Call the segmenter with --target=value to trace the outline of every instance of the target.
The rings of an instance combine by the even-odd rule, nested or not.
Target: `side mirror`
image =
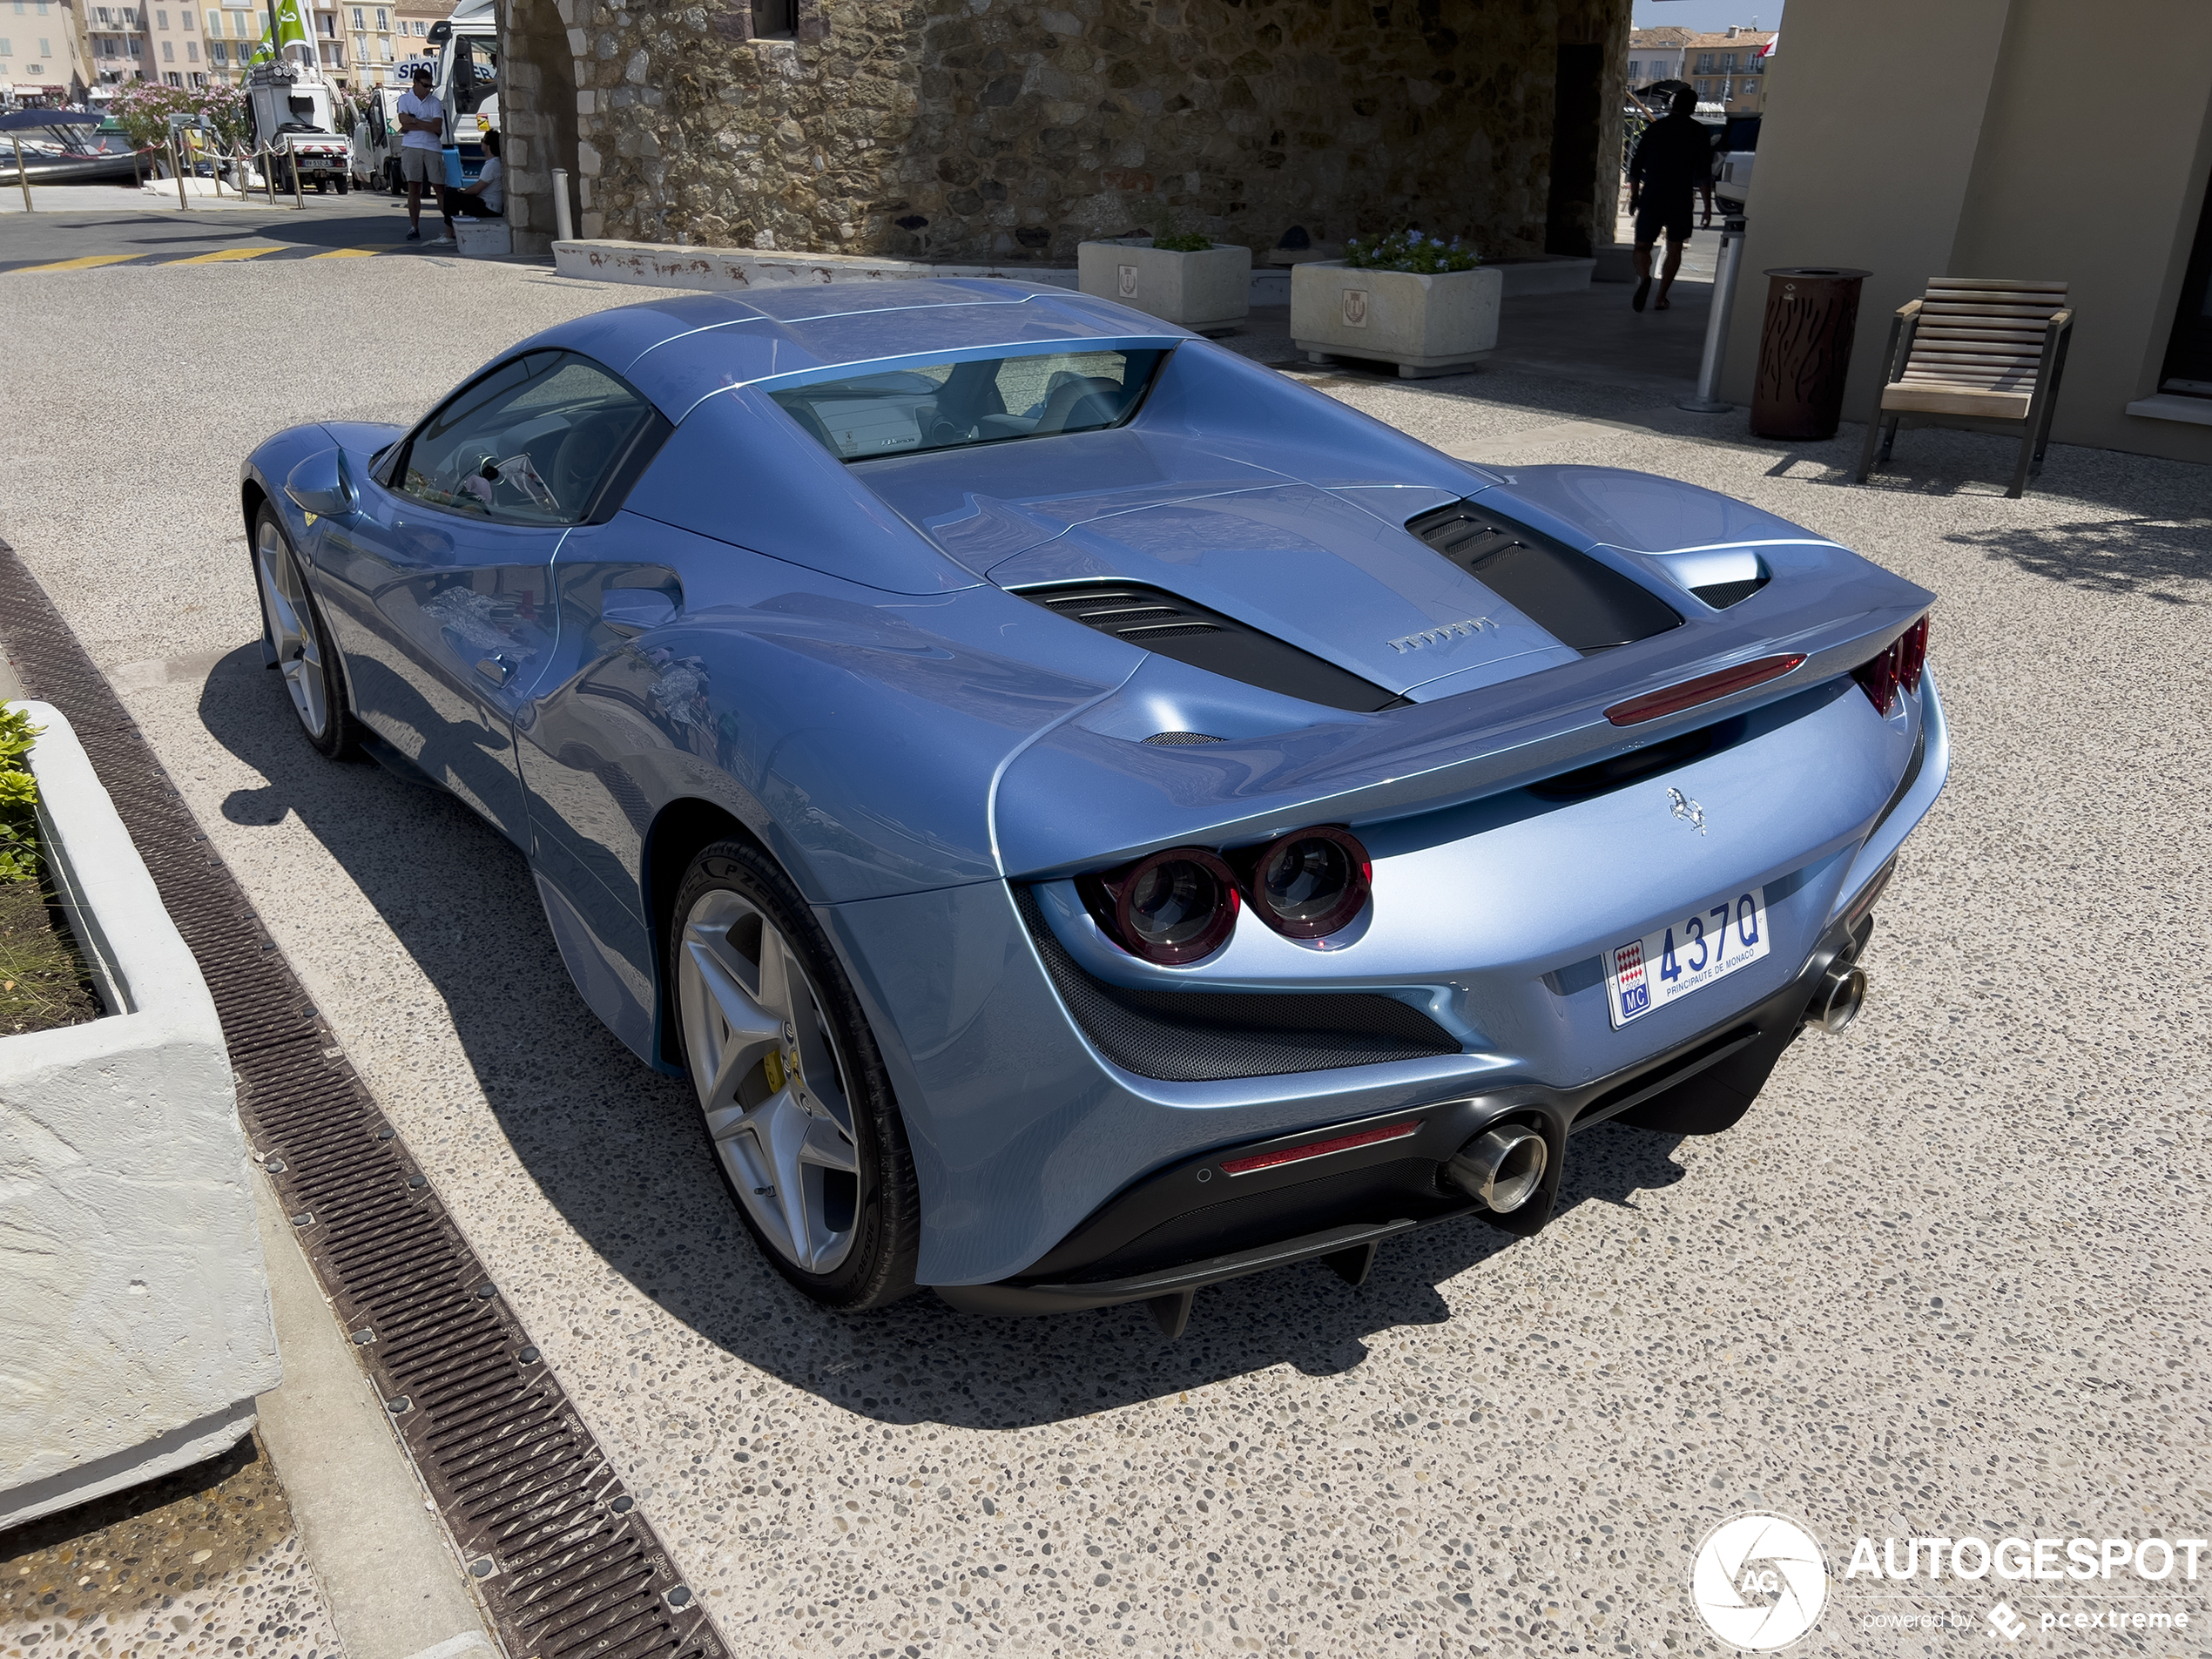
[[[442,19],[432,24],[427,37],[428,43],[434,46],[442,45],[450,39],[452,33],[451,20]]]
[[[285,482],[285,492],[303,512],[320,516],[341,516],[353,513],[356,505],[356,495],[341,452],[334,448],[310,456],[297,465]]]
[[[671,622],[679,610],[676,599],[665,591],[654,589],[617,589],[607,591],[601,604],[601,620],[615,632],[631,637]]]

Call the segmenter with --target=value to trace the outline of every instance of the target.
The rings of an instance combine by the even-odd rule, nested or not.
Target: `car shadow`
[[[825,1312],[792,1289],[763,1261],[718,1178],[688,1084],[649,1070],[596,1021],[570,984],[522,855],[456,799],[368,762],[334,765],[309,750],[279,682],[252,643],[221,658],[204,683],[199,716],[212,738],[267,781],[223,801],[226,819],[269,827],[294,814],[345,871],[444,1002],[475,1078],[515,1154],[546,1198],[605,1264],[711,1345],[843,1409],[880,1421],[1001,1429],[1042,1425],[1288,1366],[1314,1376],[1356,1370],[1377,1338],[1399,1328],[1480,1317],[1501,1343],[1537,1340],[1534,1309],[1492,1306],[1491,1278],[1519,1282],[1502,1258],[1520,1241],[1471,1218],[1441,1223],[1385,1248],[1366,1285],[1354,1290],[1318,1264],[1279,1270],[1202,1291],[1183,1339],[1167,1343],[1141,1305],[1027,1319],[962,1316],[927,1293],[864,1317]],[[1681,1179],[1676,1137],[1607,1125],[1575,1137],[1553,1225],[1621,1227],[1637,1195]],[[448,1202],[466,1214],[476,1173],[421,1147],[424,1166]],[[598,1291],[579,1285],[550,1317],[583,1307]],[[467,1101],[414,1103],[416,1110],[473,1111]]]

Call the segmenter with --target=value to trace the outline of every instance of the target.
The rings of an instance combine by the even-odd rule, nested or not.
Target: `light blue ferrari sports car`
[[[526,341],[471,377],[412,428],[331,422],[288,428],[246,461],[241,494],[273,664],[313,747],[419,771],[458,795],[523,849],[579,995],[648,1065],[691,1080],[711,1152],[760,1247],[796,1286],[831,1307],[866,1309],[927,1285],[959,1309],[1020,1313],[1144,1301],[1172,1334],[1204,1285],[1312,1258],[1359,1282],[1385,1239],[1460,1216],[1527,1234],[1548,1218],[1575,1132],[1610,1119],[1688,1134],[1732,1125],[1802,1029],[1839,1029],[1858,1012],[1872,906],[1948,770],[1945,722],[1924,659],[1930,595],[1821,536],[1701,488],[1610,468],[1469,466],[1226,349],[1101,300],[1008,281],[933,280],[666,298],[596,314]]]

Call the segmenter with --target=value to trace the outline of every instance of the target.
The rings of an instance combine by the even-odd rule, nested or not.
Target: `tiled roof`
[[[1692,50],[1700,51],[1718,49],[1740,51],[1747,47],[1754,51],[1777,38],[1777,32],[1746,30],[1741,30],[1732,37],[1724,32],[1697,33],[1689,35],[1685,44]]]
[[[1677,25],[1632,30],[1630,39],[1631,50],[1646,50],[1663,48],[1679,48],[1687,45],[1692,38],[1692,32]]]

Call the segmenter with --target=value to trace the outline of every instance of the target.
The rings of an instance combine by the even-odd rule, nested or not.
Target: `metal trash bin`
[[[1837,433],[1854,336],[1861,285],[1871,272],[1832,267],[1777,267],[1766,270],[1770,287],[1763,326],[1750,427],[1757,437],[1824,441]]]

